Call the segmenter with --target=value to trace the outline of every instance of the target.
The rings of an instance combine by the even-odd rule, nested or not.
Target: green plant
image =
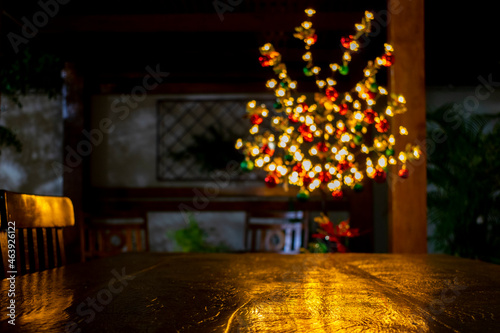
[[[221,243],[221,244],[214,246],[207,243],[206,239],[208,235],[206,231],[199,226],[198,223],[192,214],[189,214],[187,227],[178,230],[167,232],[167,237],[175,242],[175,247],[177,251],[188,252],[208,253],[217,252],[228,252],[229,248],[225,245]]]
[[[2,126],[0,126],[0,155],[1,153],[1,148],[6,147],[11,147],[16,150],[14,151],[21,152],[22,150],[22,144],[14,132],[7,128]]]
[[[500,122],[500,114],[492,115],[469,115],[463,110],[451,105],[445,105],[427,115],[428,122],[427,133],[429,143],[428,168],[428,213],[430,223],[434,225],[434,233],[430,238],[437,250],[454,255],[500,263],[500,158]],[[487,127],[496,120],[493,130]]]
[[[60,94],[62,85],[61,71],[63,67],[63,61],[56,55],[27,47],[16,54],[3,55],[0,64],[0,92],[9,98],[21,108],[20,97],[32,92],[43,93],[52,98]]]

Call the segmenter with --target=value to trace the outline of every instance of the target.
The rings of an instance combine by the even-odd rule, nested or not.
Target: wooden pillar
[[[395,253],[427,253],[426,174],[425,149],[426,122],[425,117],[426,110],[424,60],[424,0],[388,0],[388,11],[390,15],[388,27],[388,40],[395,50],[395,62],[390,71],[390,88],[391,92],[405,95],[408,110],[404,115],[393,118],[392,128],[395,133],[401,125],[406,127],[410,134],[396,146],[396,151],[403,150],[407,142],[420,145],[423,152],[421,159],[407,166],[410,172],[409,178],[404,180],[398,177],[396,168],[392,167],[389,185],[389,251]]]
[[[63,181],[63,195],[68,197],[72,200],[75,212],[75,227],[66,229],[64,234],[67,259],[68,262],[77,262],[81,259],[80,229],[83,225],[83,204],[84,170],[84,156],[79,152],[85,147],[79,147],[79,143],[84,141],[83,135],[84,125],[84,108],[83,79],[77,72],[73,63],[66,63],[63,72],[63,77],[64,83],[62,100],[63,106],[62,110],[63,114],[63,162],[64,166]]]

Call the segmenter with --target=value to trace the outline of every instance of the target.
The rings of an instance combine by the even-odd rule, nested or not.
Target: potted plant
[[[428,166],[428,215],[430,224],[434,227],[430,240],[438,251],[463,257],[480,259],[492,262],[500,263],[500,161],[500,114],[492,115],[471,115],[454,105],[445,105],[427,114]]]

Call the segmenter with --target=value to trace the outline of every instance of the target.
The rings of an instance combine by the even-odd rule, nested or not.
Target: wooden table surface
[[[177,332],[466,332],[500,332],[500,266],[442,255],[338,254],[309,254],[290,256],[274,254],[126,254],[22,276],[16,278],[16,326],[8,325],[6,313],[9,284],[7,280],[0,281],[0,331],[45,332]]]

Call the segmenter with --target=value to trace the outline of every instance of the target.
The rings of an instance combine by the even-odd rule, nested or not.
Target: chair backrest
[[[106,220],[98,222],[93,218],[88,218],[82,231],[82,243],[84,246],[82,259],[85,260],[92,258],[110,256],[125,252],[136,252],[149,251],[149,244],[147,214],[143,213],[134,218],[141,220],[138,222],[134,221],[130,223],[110,223]],[[129,220],[135,216],[127,216],[123,219]],[[111,219],[117,219],[116,215]]]
[[[66,261],[63,232],[64,227],[74,226],[75,222],[73,205],[70,199],[66,197],[47,196],[24,194],[0,190],[0,251],[2,259],[2,273],[4,277],[7,271],[15,271],[17,275],[34,272],[65,265]]]
[[[286,212],[264,211],[255,211],[246,213],[245,232],[245,240],[244,238],[245,250],[253,252],[274,252],[286,254],[292,254],[299,253],[301,247],[307,245],[308,229],[308,224],[307,213],[303,212]]]

